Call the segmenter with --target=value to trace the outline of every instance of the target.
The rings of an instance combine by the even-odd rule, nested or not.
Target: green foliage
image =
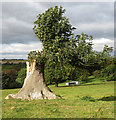
[[[2,73],[2,89],[8,88],[9,83],[9,79],[8,75],[3,72]]]
[[[25,77],[26,79],[26,68],[22,68],[18,73],[18,75],[16,79],[17,85],[17,87],[22,87],[22,86],[24,82]]]
[[[73,80],[79,81],[83,83],[83,82],[87,82],[88,80],[88,78],[90,75],[89,71],[86,69],[84,69],[80,67],[74,67],[76,68],[72,67],[72,70],[68,72],[72,74],[69,76],[71,76],[70,80],[74,81]]]
[[[112,63],[113,63],[113,56],[112,58],[110,54],[113,50],[113,48],[112,47],[108,47],[108,45],[104,45],[103,51],[101,52],[99,52],[95,51],[94,55],[95,57],[94,62],[95,60],[95,64],[96,62],[99,67],[97,68],[100,69],[104,68],[108,65]]]
[[[54,63],[47,63],[45,67],[45,73],[44,71],[45,75],[45,79],[46,83],[51,84],[52,83],[53,85],[56,81],[58,84],[59,80],[61,82],[63,82],[64,71],[63,70],[59,64],[58,63],[55,65],[52,64]]]
[[[61,43],[63,41],[67,41],[67,39],[69,39],[72,33],[72,30],[76,28],[72,27],[67,18],[62,15],[65,13],[65,9],[63,9],[60,5],[60,8],[57,7],[59,6],[55,6],[55,8],[52,7],[48,9],[49,10],[45,11],[45,13],[40,14],[37,16],[37,20],[34,23],[35,25],[33,29],[35,33],[35,34],[42,43],[45,49],[47,49],[47,50],[51,48],[52,46],[53,48],[53,44],[54,42],[52,41],[56,40],[55,41],[60,38]]]
[[[42,52],[36,51],[31,51],[28,55],[28,60],[29,62],[33,62],[36,61],[36,65],[37,69],[39,69],[43,74],[44,72],[44,68],[46,61],[46,57],[44,52],[46,51],[40,51]]]
[[[41,53],[39,51],[37,54],[34,52],[30,54],[29,55],[29,60],[30,58],[32,59],[34,58],[35,59],[37,64],[40,63],[42,64],[38,66],[43,69],[43,74],[45,71],[45,75],[44,75],[47,82],[48,81],[58,83],[60,80],[60,82],[64,79],[65,73],[65,69],[64,67],[67,62],[73,63],[75,62],[71,60],[77,60],[75,59],[76,53],[75,55],[74,47],[76,46],[73,33],[72,32],[75,28],[70,24],[68,19],[64,16],[63,15],[65,11],[62,7],[55,6],[54,8],[50,8],[44,13],[40,14],[37,16],[37,20],[34,23],[35,25],[33,29],[35,33],[35,34],[42,43],[44,48],[43,49]],[[46,70],[49,68],[49,71]],[[38,60],[37,58],[38,55]],[[33,56],[33,58],[31,57]]]
[[[28,55],[28,60],[32,62],[36,60],[37,68],[39,65],[39,68],[44,75],[47,84],[56,83],[62,82],[68,80],[75,80],[79,79],[80,81],[87,82],[87,79],[90,74],[96,70],[99,70],[103,68],[108,65],[108,61],[112,62],[111,58],[109,53],[113,51],[112,47],[108,47],[106,44],[102,52],[98,52],[94,51],[92,45],[93,45],[92,41],[93,39],[92,35],[88,35],[83,33],[80,35],[76,35],[76,37],[73,33],[74,27],[69,23],[69,19],[66,18],[63,14],[65,13],[65,9],[61,7],[55,6],[54,8],[52,7],[47,10],[43,13],[38,15],[37,18],[38,19],[34,22],[34,26],[35,25],[33,29],[35,34],[40,41],[41,41],[43,46],[43,50],[41,52],[31,51]]]
[[[88,71],[89,70],[83,69],[82,68],[80,75],[79,80],[83,82],[88,82],[88,78],[90,74]]]
[[[103,54],[107,55],[111,55],[109,54],[113,51],[113,47],[108,47],[108,45],[104,45]]]
[[[102,69],[100,75],[101,73],[101,76],[106,78],[106,80],[116,80],[116,65],[112,64],[111,64],[106,67],[107,68]]]
[[[25,63],[19,63],[15,64],[11,63],[5,63],[7,64],[3,64],[2,67],[2,87],[3,89],[16,88],[17,86],[16,77],[17,79],[18,72],[18,70],[19,72],[21,68],[25,68],[26,67]]]
[[[99,77],[100,75],[100,70],[95,70],[93,73],[93,74],[95,77]]]
[[[15,81],[17,76],[17,72],[19,72],[15,69],[11,69],[9,70],[8,70],[2,73],[2,87],[3,89],[10,88],[16,88],[16,81]]]
[[[26,64],[24,63],[18,63],[16,64],[7,62],[4,64],[2,64],[2,71],[4,72],[11,69],[15,69],[19,71],[20,69],[26,67]]]
[[[91,35],[89,36],[86,34],[83,33],[80,35],[75,36],[77,37],[77,44],[78,44],[77,48],[77,52],[78,56],[82,61],[86,63],[90,63],[91,61],[91,56],[93,52],[93,46],[92,48],[93,42],[92,44],[93,37]]]
[[[53,64],[51,63],[47,63],[45,66],[45,73],[44,71],[45,76],[45,80],[47,84],[54,84],[56,82],[61,83],[67,81],[72,81],[76,80],[84,82],[87,82],[88,79],[87,79],[90,74],[89,74],[88,70],[79,68],[76,67],[71,65],[72,64],[68,64],[63,67],[62,67],[57,63],[54,67],[53,69]]]

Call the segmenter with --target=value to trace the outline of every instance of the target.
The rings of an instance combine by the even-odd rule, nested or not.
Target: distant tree
[[[9,76],[3,72],[2,73],[2,89],[10,88],[9,87],[9,85],[8,87],[9,83]]]
[[[18,73],[18,75],[16,79],[17,85],[17,87],[22,87],[22,86],[24,82],[25,77],[26,79],[26,68],[22,68]]]
[[[95,51],[94,56],[94,63],[95,61],[98,65],[100,69],[107,67],[108,65],[113,63],[113,55],[112,57],[110,53],[113,51],[113,47],[108,47],[108,45],[104,45],[104,47],[102,51],[100,52]]]
[[[9,70],[8,70],[2,73],[2,87],[4,88],[8,88],[6,89],[11,88],[15,88],[16,86],[16,81],[17,73],[16,69],[11,69]]]
[[[93,53],[93,48],[92,44],[93,46],[92,39],[93,41],[93,36],[92,35],[88,36],[87,34],[81,33],[83,34],[79,35],[76,36],[77,40],[77,52],[78,56],[83,62],[87,63],[91,63],[91,56]]]

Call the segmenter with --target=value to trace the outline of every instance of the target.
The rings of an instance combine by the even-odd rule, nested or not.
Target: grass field
[[[114,118],[114,100],[115,102],[114,95],[114,82],[112,81],[108,82],[93,82],[86,84],[81,84],[78,86],[73,86],[67,87],[66,88],[65,83],[60,84],[58,88],[55,87],[51,85],[50,88],[53,92],[61,96],[62,98],[63,99],[51,100],[37,100],[29,101],[25,100],[25,101],[13,99],[6,100],[4,99],[7,95],[12,93],[13,94],[17,93],[20,90],[18,89],[14,89],[2,90],[2,110],[2,117],[5,118]]]

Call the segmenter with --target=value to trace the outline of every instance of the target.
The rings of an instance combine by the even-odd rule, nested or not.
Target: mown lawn
[[[9,94],[14,94],[18,92],[20,90],[18,89],[14,89],[2,90],[2,117],[5,118],[114,118],[114,82],[112,81],[108,82],[103,82],[84,84],[77,86],[72,86],[68,87],[64,86],[66,84],[60,84],[58,88],[54,87],[55,86],[50,86],[50,89],[62,97],[62,99],[52,100],[37,100],[29,101],[25,100],[25,101],[13,99],[5,100],[4,98]]]

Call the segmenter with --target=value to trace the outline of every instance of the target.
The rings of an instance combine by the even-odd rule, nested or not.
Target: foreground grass
[[[114,82],[110,81],[112,82],[103,82],[95,83],[83,84],[79,86],[75,86],[65,87],[64,84],[61,84],[60,87],[57,88],[53,86],[50,86],[50,89],[62,97],[62,99],[52,100],[38,100],[28,101],[26,100],[24,101],[13,99],[6,100],[4,99],[7,95],[12,93],[13,94],[17,93],[19,90],[20,89],[16,89],[2,90],[3,97],[2,100],[3,100],[2,107],[2,117],[5,118],[114,118]]]

